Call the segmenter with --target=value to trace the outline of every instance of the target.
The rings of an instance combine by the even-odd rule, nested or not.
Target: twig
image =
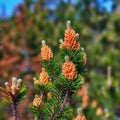
[[[14,120],[19,120],[18,113],[16,100],[13,98],[12,101],[12,109]]]

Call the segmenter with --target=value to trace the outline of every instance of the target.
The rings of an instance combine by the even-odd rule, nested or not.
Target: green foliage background
[[[0,84],[3,85],[6,80],[10,80],[11,77],[15,76],[23,78],[25,82],[29,87],[32,92],[30,93],[36,93],[32,86],[32,78],[35,74],[37,76],[41,70],[41,66],[38,68],[40,58],[38,57],[40,52],[41,44],[41,40],[45,39],[48,45],[51,46],[54,52],[58,52],[56,50],[59,46],[59,40],[64,34],[66,20],[71,20],[73,28],[80,34],[80,41],[81,45],[85,47],[85,52],[86,50],[88,60],[87,64],[88,68],[88,72],[85,77],[86,81],[89,85],[89,90],[88,94],[90,99],[90,103],[95,99],[98,101],[99,106],[103,108],[104,112],[106,110],[110,113],[110,117],[106,118],[104,113],[102,116],[96,116],[96,110],[92,108],[90,104],[88,107],[83,110],[88,120],[117,120],[120,116],[120,97],[119,93],[120,89],[120,63],[119,65],[120,57],[120,11],[118,7],[120,3],[116,0],[115,5],[111,14],[104,10],[99,11],[99,8],[97,4],[96,0],[89,0],[79,1],[77,4],[73,5],[70,3],[61,1],[55,10],[51,10],[45,7],[45,1],[41,0],[35,3],[30,0],[25,0],[25,6],[22,5],[18,7],[18,15],[14,14],[9,20],[0,20],[0,26],[2,26],[2,29],[0,29],[0,38],[1,42],[0,51],[0,65],[1,69],[0,76]],[[4,119],[8,118],[9,114],[9,109],[5,106],[7,106],[3,99],[1,98],[0,111],[1,115],[5,108],[8,113],[0,117],[0,119]],[[108,66],[111,66],[112,70],[111,75],[112,85],[108,87],[107,68]],[[75,105],[75,109],[81,105],[81,102],[79,102],[81,98],[76,95],[74,100],[80,103]],[[25,107],[25,111],[21,115],[22,117],[25,113],[25,118],[22,118],[22,120],[27,119],[29,114],[29,112]],[[33,98],[28,95],[28,102],[30,103]],[[8,62],[8,60],[11,60],[10,64],[3,64]],[[33,5],[33,11],[30,10],[31,5]],[[16,58],[17,56],[18,60],[12,60],[12,58]],[[92,1],[96,6],[91,6]],[[49,17],[54,16],[52,21]],[[34,61],[33,58],[37,58]],[[20,106],[21,109],[24,106]]]

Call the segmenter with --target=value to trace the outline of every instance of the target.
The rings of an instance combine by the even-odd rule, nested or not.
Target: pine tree
[[[86,69],[86,62],[87,60],[84,49],[83,49],[78,41],[77,41],[79,36],[71,27],[71,22],[67,20],[67,29],[65,30],[64,37],[64,41],[60,39],[60,45],[59,52],[55,55],[52,51],[50,47],[46,45],[46,43],[43,39],[42,43],[41,54],[42,59],[41,62],[43,68],[38,79],[34,77],[34,85],[36,89],[37,89],[39,94],[35,96],[35,97],[32,104],[31,102],[30,109],[34,115],[37,120],[41,119],[44,120],[65,120],[72,119],[75,117],[69,101],[75,98],[73,98],[73,94],[75,94],[77,90],[81,88],[83,83],[82,78],[83,73],[85,73]],[[78,115],[80,116],[75,119],[78,120],[85,120],[85,117],[82,118],[82,115]]]

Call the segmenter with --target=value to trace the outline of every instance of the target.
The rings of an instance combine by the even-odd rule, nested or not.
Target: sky
[[[7,18],[11,16],[13,11],[15,8],[15,6],[16,8],[19,4],[24,3],[24,0],[0,0],[0,16],[3,16],[3,14],[6,19]],[[7,12],[3,13],[3,9],[6,9],[6,11]]]
[[[12,14],[15,8],[16,7],[20,4],[24,3],[24,0],[0,0],[0,16],[4,17],[3,16],[5,17],[3,18],[9,18]],[[99,0],[102,6],[106,8],[109,12],[111,11],[111,7],[112,3],[113,2],[109,1],[103,4],[102,1],[104,0]],[[77,0],[71,0],[71,2],[76,3]],[[4,9],[6,10],[4,14],[3,12],[3,8]],[[52,8],[54,5],[51,5]],[[66,1],[67,3],[67,0],[63,0]]]

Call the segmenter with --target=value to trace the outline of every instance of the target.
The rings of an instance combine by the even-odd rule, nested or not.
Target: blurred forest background
[[[6,10],[4,6],[5,5],[1,5],[0,12],[1,16],[0,17],[0,85],[4,86],[4,82],[10,80],[14,76],[23,78],[24,83],[29,87],[28,98],[19,105],[20,115],[21,120],[33,120],[33,116],[28,109],[29,104],[33,99],[35,92],[33,85],[33,76],[37,75],[41,72],[40,59],[41,59],[40,54],[41,40],[46,40],[47,44],[51,46],[55,54],[59,46],[59,39],[64,36],[64,33],[66,20],[71,20],[73,28],[80,34],[80,41],[81,45],[85,47],[85,51],[87,52],[88,61],[87,63],[88,67],[88,71],[85,77],[85,83],[83,89],[79,91],[71,102],[71,108],[75,109],[81,106],[84,106],[83,111],[87,118],[87,120],[120,120],[120,55],[120,0],[24,0],[23,3],[17,5],[14,9],[11,16],[9,17],[6,16]],[[10,106],[4,98],[0,97],[0,120],[12,120],[11,115],[11,111]],[[7,4],[11,4],[9,1]]]

